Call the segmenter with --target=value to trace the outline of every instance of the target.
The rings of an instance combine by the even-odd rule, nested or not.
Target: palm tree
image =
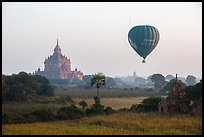
[[[102,74],[104,73],[99,73],[92,75],[91,84],[91,86],[96,85],[97,91],[97,97],[99,97],[99,88],[103,85],[105,85],[105,77],[106,79],[105,75]]]

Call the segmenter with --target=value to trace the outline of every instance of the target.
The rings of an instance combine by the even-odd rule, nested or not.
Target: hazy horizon
[[[44,69],[44,59],[53,54],[57,39],[59,39],[59,45],[64,55],[71,60],[72,66],[72,70],[77,67],[85,75],[101,72],[107,76],[116,77],[132,75],[135,70],[137,76],[143,77],[147,77],[152,74],[159,73],[165,76],[169,74],[175,76],[177,73],[179,77],[185,77],[188,75],[193,75],[202,79],[202,2],[2,2],[2,74],[10,75],[22,71],[32,73],[39,68]],[[142,63],[142,59],[132,48],[128,42],[127,35],[130,29],[138,25],[151,25],[157,28],[160,34],[160,39],[157,46],[147,58],[146,63]]]

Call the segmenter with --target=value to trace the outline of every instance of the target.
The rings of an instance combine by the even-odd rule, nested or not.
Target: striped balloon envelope
[[[128,34],[128,40],[131,46],[137,54],[138,53],[144,60],[142,62],[144,63],[147,56],[154,50],[157,45],[159,41],[160,35],[159,36],[159,32],[155,27],[148,25],[139,25],[141,26],[136,26],[130,29],[129,33]]]

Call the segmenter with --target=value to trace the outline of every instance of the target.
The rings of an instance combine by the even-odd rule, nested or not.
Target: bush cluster
[[[32,100],[33,97],[37,95],[46,96],[54,96],[54,91],[52,87],[49,82],[49,80],[42,76],[36,75],[27,74],[26,72],[20,72],[17,74],[13,74],[10,76],[8,76],[2,75],[2,97],[3,101],[25,101]]]

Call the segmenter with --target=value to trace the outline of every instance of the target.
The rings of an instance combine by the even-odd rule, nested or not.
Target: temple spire
[[[57,40],[57,46],[59,46],[58,43],[58,37]]]
[[[133,77],[137,77],[135,70],[133,73]]]
[[[61,53],[61,50],[58,44],[58,38],[57,40],[57,44],[54,50],[54,53],[58,53],[57,54]]]

